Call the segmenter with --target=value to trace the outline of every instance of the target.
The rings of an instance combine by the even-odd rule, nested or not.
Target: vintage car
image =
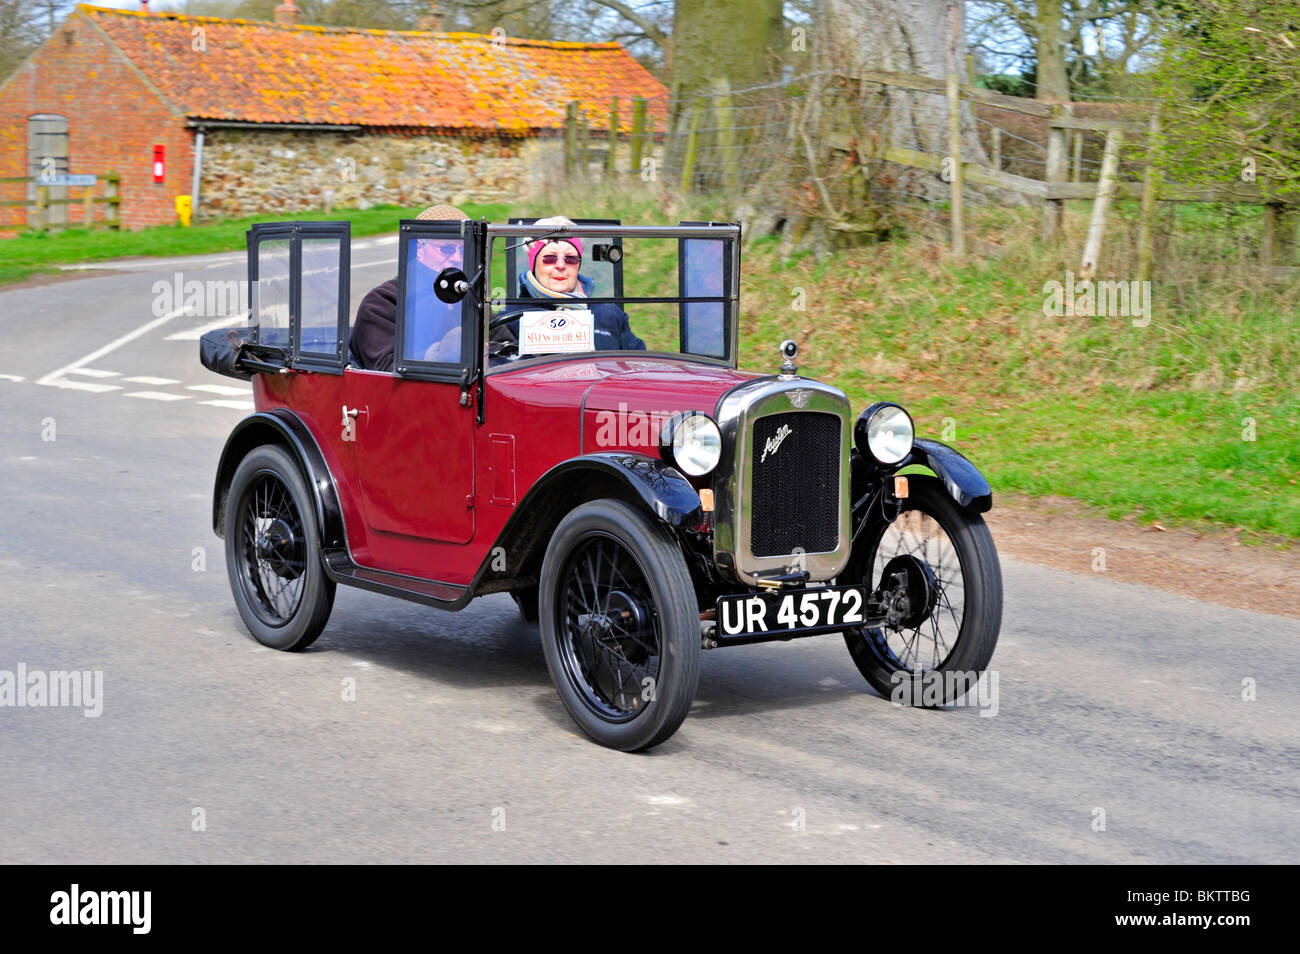
[[[840,632],[862,676],[884,696],[926,705],[950,703],[972,683],[944,678],[939,696],[909,691],[928,675],[979,677],[993,654],[1002,613],[1001,575],[994,543],[980,514],[992,505],[989,484],[966,458],[945,444],[916,438],[909,414],[895,402],[875,402],[855,417],[841,389],[798,375],[796,342],[784,341],[768,372],[738,371],[740,228],[736,223],[638,227],[588,219],[561,227],[514,221],[400,222],[394,371],[366,370],[351,347],[348,223],[261,223],[248,232],[250,324],[203,348],[208,367],[252,380],[257,410],[234,427],[217,466],[213,510],[236,606],[253,637],[267,647],[298,651],[315,641],[328,620],[338,583],[450,610],[463,609],[474,597],[508,591],[526,620],[539,622],[545,660],[562,703],[584,732],[603,745],[632,752],[662,743],[682,725],[696,695],[702,650]],[[569,235],[586,243],[587,301],[543,302],[520,291],[529,242]],[[625,309],[646,350],[604,350],[592,334],[592,308],[607,303]],[[628,261],[644,287],[624,289]]]

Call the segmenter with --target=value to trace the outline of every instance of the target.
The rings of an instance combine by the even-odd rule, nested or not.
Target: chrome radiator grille
[[[781,556],[797,552],[822,553],[836,550],[839,545],[842,437],[840,416],[826,412],[791,412],[760,417],[753,425],[751,474],[752,510],[750,549],[755,557]]]

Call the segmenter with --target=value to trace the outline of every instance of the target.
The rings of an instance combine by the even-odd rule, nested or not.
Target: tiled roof
[[[402,32],[336,28],[119,10],[78,4],[77,13],[96,24],[165,98],[190,118],[216,120],[501,131],[516,134],[563,127],[567,101],[583,100],[592,128],[606,128],[610,99],[619,96],[619,128],[630,130],[631,97],[651,97],[650,112],[662,118],[666,110],[666,88],[616,43],[573,43],[526,40],[461,33]]]

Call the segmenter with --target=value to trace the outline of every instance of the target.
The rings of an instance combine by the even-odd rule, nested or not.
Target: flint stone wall
[[[477,138],[356,131],[252,130],[219,128],[207,130],[202,161],[201,204],[205,213],[232,217],[288,213],[325,208],[328,189],[332,207],[365,209],[377,205],[409,206],[472,202],[514,202],[527,195],[564,163],[562,137],[499,137]]]

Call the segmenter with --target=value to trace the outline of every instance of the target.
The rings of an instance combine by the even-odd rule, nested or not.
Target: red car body
[[[578,455],[624,451],[658,457],[658,422],[677,411],[713,412],[722,393],[759,375],[716,366],[666,358],[603,357],[596,354],[527,367],[493,369],[484,376],[485,424],[476,425],[473,402],[461,406],[456,384],[404,379],[388,373],[347,368],[341,376],[307,373],[254,376],[254,394],[258,412],[280,408],[295,414],[312,434],[333,475],[352,557],[359,566],[467,587],[486,560],[521,497],[550,469]],[[344,408],[357,408],[351,435],[343,423]],[[610,440],[596,441],[603,424]]]

